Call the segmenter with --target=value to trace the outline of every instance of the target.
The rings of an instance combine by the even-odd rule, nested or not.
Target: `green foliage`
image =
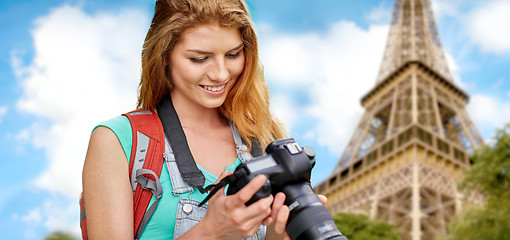
[[[497,131],[493,143],[480,147],[475,153],[473,157],[473,164],[470,169],[466,171],[464,180],[460,184],[461,189],[466,190],[468,194],[475,191],[481,194],[485,197],[485,204],[482,206],[472,206],[465,209],[456,215],[449,225],[450,235],[440,237],[440,239],[451,240],[458,240],[462,239],[475,240],[501,240],[510,239],[510,125],[506,125],[503,129]]]
[[[489,201],[493,199],[510,198],[510,123],[502,129],[497,131],[493,144],[483,146],[478,149],[473,157],[473,164],[467,173],[464,180],[461,184],[461,187],[469,191],[476,190],[488,198]]]
[[[380,240],[398,240],[400,237],[400,232],[395,226],[388,223],[384,221],[378,220],[372,220],[367,216],[362,214],[342,213],[338,213],[333,216],[335,222],[341,232],[350,240],[371,240],[375,239]]]
[[[49,234],[49,235],[44,238],[44,240],[75,240],[77,239],[73,234],[61,231],[56,231]]]
[[[508,215],[510,212],[507,205],[507,209],[503,209],[495,207],[489,207],[471,206],[456,215],[453,221],[449,224],[450,230],[450,235],[442,238],[446,240],[463,240],[467,239],[494,240],[501,240],[510,239],[510,220]]]

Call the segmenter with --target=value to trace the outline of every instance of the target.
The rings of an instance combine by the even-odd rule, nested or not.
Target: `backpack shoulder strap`
[[[162,188],[159,179],[163,165],[163,157],[165,146],[164,133],[162,125],[157,114],[152,110],[137,110],[124,114],[129,120],[132,128],[133,139],[129,166],[130,180],[134,195],[133,203],[134,203],[134,228],[135,240],[140,238],[143,229],[155,210],[158,202],[162,195]],[[156,201],[148,208],[152,195],[155,195]]]
[[[83,240],[88,240],[88,235],[86,221],[85,206],[84,204],[83,191],[80,195],[79,203],[80,207],[80,225],[82,237]]]

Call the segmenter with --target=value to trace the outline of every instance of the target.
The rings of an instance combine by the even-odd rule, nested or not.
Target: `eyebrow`
[[[206,55],[208,54],[212,54],[213,53],[197,49],[190,49],[186,51],[191,52],[193,52]],[[238,50],[244,46],[244,43],[241,43],[241,44],[227,51],[227,52],[231,52],[237,50]]]

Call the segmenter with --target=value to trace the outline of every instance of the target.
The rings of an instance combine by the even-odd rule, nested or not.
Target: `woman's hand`
[[[263,221],[271,215],[271,205],[273,201],[273,196],[271,195],[256,202],[248,206],[245,205],[259,189],[263,186],[267,179],[264,175],[258,175],[245,186],[235,194],[226,196],[224,193],[224,188],[220,189],[208,202],[208,209],[203,219],[182,237],[192,239],[234,239],[247,238],[252,236],[256,233]],[[232,173],[222,173],[217,182],[227,176]]]
[[[271,217],[265,221],[270,223],[267,229],[266,238],[269,240],[291,240],[286,231],[286,226],[288,218],[290,212],[288,206],[284,205],[286,195],[280,191],[275,197],[273,202],[272,207]],[[327,198],[323,195],[317,195],[323,204],[326,204]]]

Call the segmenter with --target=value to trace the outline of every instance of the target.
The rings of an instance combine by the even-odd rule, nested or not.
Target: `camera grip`
[[[267,180],[264,184],[252,197],[245,205],[248,206],[257,201],[260,199],[267,197],[271,194],[271,184],[268,178],[266,177]],[[251,177],[245,176],[233,183],[229,184],[227,191],[227,195],[232,195],[236,193],[249,183],[254,177]]]

